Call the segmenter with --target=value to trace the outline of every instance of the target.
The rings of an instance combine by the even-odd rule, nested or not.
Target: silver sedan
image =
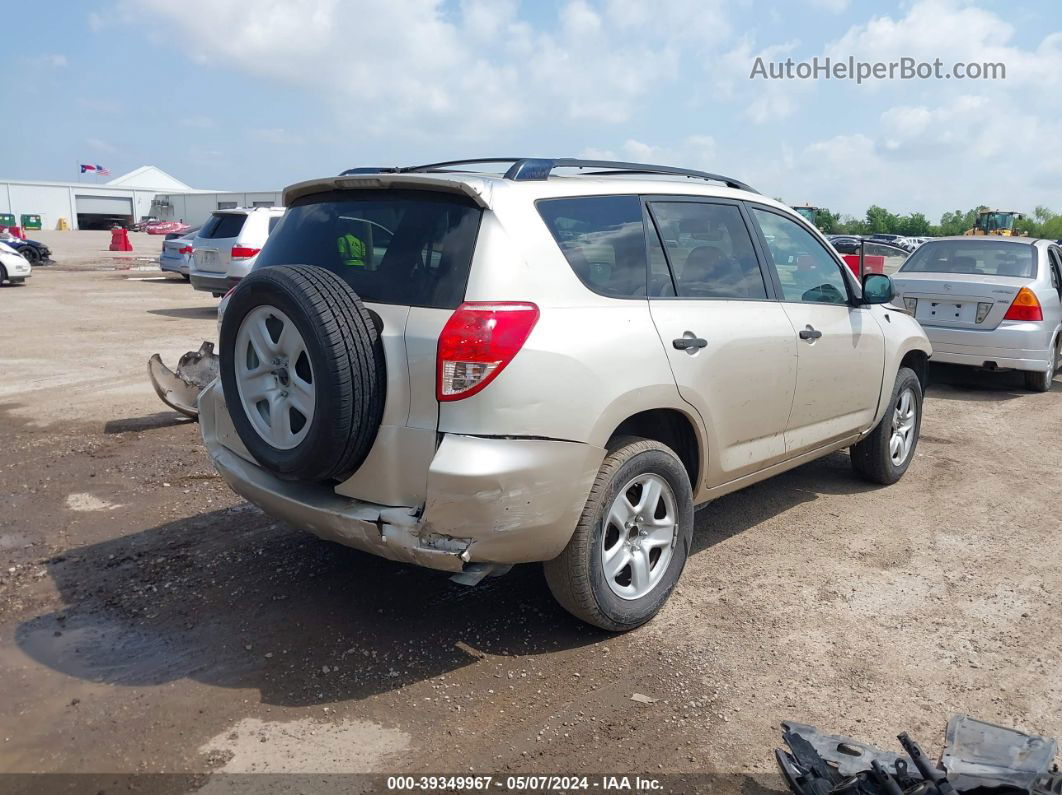
[[[997,237],[954,237],[931,240],[914,252],[893,277],[897,297],[923,326],[933,346],[932,360],[992,369],[1024,370],[1027,388],[1036,391],[1049,391],[1062,356],[1062,249],[1054,241]]]

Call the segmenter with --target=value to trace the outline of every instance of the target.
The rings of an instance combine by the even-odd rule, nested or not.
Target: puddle
[[[187,676],[203,666],[188,649],[176,646],[163,636],[142,632],[121,623],[94,617],[80,619],[72,617],[64,622],[48,616],[21,625],[17,632],[17,641],[21,651],[36,661],[67,675],[91,681],[123,685],[159,684]]]

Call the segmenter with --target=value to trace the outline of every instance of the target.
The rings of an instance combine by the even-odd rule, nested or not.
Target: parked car
[[[210,292],[216,297],[220,297],[249,273],[269,235],[284,213],[284,207],[242,208],[215,211],[198,232],[193,242],[193,252],[189,271],[191,283],[196,290]]]
[[[32,266],[30,262],[6,243],[0,242],[0,285],[7,284],[23,284],[32,274]]]
[[[220,331],[220,377],[198,396],[201,429],[214,464],[233,489],[274,516],[321,536],[375,554],[452,573],[469,585],[518,563],[543,561],[549,587],[565,609],[591,624],[618,632],[646,622],[665,602],[680,576],[692,543],[694,506],[834,451],[850,447],[853,468],[866,479],[887,485],[901,478],[913,459],[919,433],[928,339],[913,318],[890,307],[890,277],[872,273],[861,286],[819,232],[791,209],[730,178],[664,167],[589,161],[519,160],[502,176],[465,171],[456,163],[310,180],[286,189],[287,211],[247,276],[228,297]],[[554,168],[574,166],[613,173],[553,177]]]
[[[0,241],[25,258],[32,265],[36,265],[51,261],[51,250],[44,244],[40,242],[17,237],[6,230],[0,233]]]
[[[199,228],[195,227],[182,235],[167,236],[163,243],[159,261],[161,270],[165,272],[179,273],[187,282],[190,278],[189,271],[193,248],[193,241]]]
[[[184,223],[180,221],[152,221],[145,225],[143,231],[150,235],[164,235],[174,233],[182,234],[191,229],[190,225]]]
[[[896,290],[908,309],[923,326],[933,346],[933,360],[992,369],[1011,369],[1023,371],[1027,388],[1042,392],[1050,389],[1062,355],[1062,248],[1052,241],[1023,238],[961,236],[932,240],[922,245],[895,274]]]

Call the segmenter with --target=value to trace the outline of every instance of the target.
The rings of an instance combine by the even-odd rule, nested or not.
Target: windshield
[[[259,256],[254,269],[278,265],[311,264],[327,269],[341,276],[366,302],[453,309],[463,300],[481,214],[480,208],[462,196],[421,191],[368,190],[364,191],[334,191],[310,195],[296,201],[279,222]]]
[[[925,243],[915,251],[900,269],[901,274],[914,272],[1003,276],[1033,278],[1036,271],[1035,247],[1026,243],[999,242],[983,240],[949,240]]]

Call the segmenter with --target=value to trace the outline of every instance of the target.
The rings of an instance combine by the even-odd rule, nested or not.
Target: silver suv
[[[258,207],[254,208],[238,208],[215,211],[197,232],[192,243],[192,252],[189,264],[189,278],[194,289],[212,293],[216,297],[222,296],[250,272],[262,247],[284,212],[284,207]]]
[[[820,234],[789,208],[728,177],[643,164],[572,160],[461,161],[397,169],[362,169],[293,185],[285,191],[286,214],[266,243],[253,271],[228,298],[221,327],[221,376],[199,399],[202,433],[215,465],[234,490],[273,515],[324,538],[395,560],[451,572],[468,584],[521,563],[543,561],[551,592],[575,616],[609,630],[628,630],[646,621],[663,605],[681,575],[691,545],[695,506],[836,450],[850,448],[854,469],[869,480],[888,485],[901,477],[915,456],[929,343],[917,322],[893,305],[890,278],[869,273],[861,286]],[[471,170],[484,162],[512,163],[503,175]]]

